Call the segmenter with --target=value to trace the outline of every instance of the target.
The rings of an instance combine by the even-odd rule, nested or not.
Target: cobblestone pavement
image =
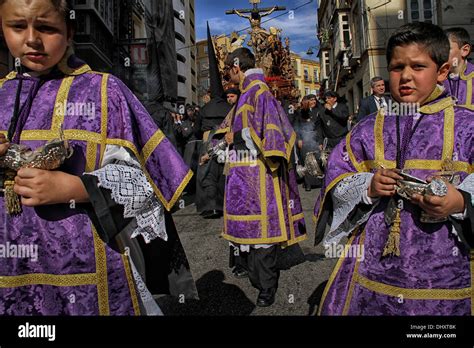
[[[258,292],[250,284],[248,278],[236,279],[228,266],[229,260],[229,247],[227,242],[220,237],[223,219],[208,220],[201,218],[197,213],[194,204],[189,205],[173,214],[176,225],[182,242],[185,247],[200,297],[199,301],[189,300],[184,303],[179,303],[178,299],[170,297],[161,297],[157,300],[165,315],[310,315],[315,313],[326,282],[337,260],[324,258],[324,249],[320,246],[314,247],[314,225],[312,221],[312,214],[315,201],[319,192],[316,188],[306,193],[300,186],[300,191],[308,233],[308,239],[298,245],[290,247],[281,253],[280,264],[282,269],[279,282],[279,287],[274,305],[264,308],[256,307],[255,302]]]

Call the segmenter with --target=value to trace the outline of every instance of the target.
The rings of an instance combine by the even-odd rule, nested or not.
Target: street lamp
[[[310,47],[309,47],[306,53],[308,55],[313,55],[314,53],[312,49],[315,48],[315,49],[319,49],[319,46],[312,46]]]

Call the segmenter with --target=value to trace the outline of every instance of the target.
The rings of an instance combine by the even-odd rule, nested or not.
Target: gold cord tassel
[[[230,162],[228,161],[226,161],[224,166],[223,173],[224,176],[228,176],[230,171]]]
[[[18,195],[14,192],[14,183],[16,183],[12,180],[6,180],[4,184],[5,191],[4,189],[4,191],[6,208],[9,215],[16,216],[21,214],[22,210],[20,199]]]
[[[400,222],[401,224],[400,214],[401,210],[397,208],[396,211],[396,215],[393,221],[383,253],[383,257],[387,255],[393,255],[400,256]]]
[[[229,158],[228,147],[225,151],[224,162],[223,174],[224,176],[228,176],[230,172],[230,162]],[[220,158],[222,158],[221,156]]]

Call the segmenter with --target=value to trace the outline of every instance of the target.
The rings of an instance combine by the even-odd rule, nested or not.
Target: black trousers
[[[198,166],[196,178],[196,207],[198,212],[201,212],[211,210],[218,210],[223,211],[223,203],[225,188],[225,180],[227,178],[223,175],[224,165],[220,163],[218,163],[216,159],[212,159],[202,166]]]
[[[239,266],[247,270],[249,274],[249,278],[251,283],[256,289],[260,290],[278,287],[279,271],[277,267],[277,258],[279,245],[273,245],[272,247],[266,248],[257,248],[259,249],[250,248],[250,252],[242,252],[237,248],[231,247],[231,258],[230,267]]]

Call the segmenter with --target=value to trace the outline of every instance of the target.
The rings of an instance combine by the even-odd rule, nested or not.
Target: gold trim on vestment
[[[97,282],[97,293],[98,299],[99,315],[110,315],[109,299],[108,286],[108,274],[107,265],[106,248],[104,242],[100,238],[95,228],[91,222],[91,226],[93,238],[95,255],[96,266]]]
[[[123,264],[126,277],[133,307],[134,313],[137,316],[141,314],[140,309],[139,303],[137,295],[138,291],[137,291],[135,282],[131,269],[130,262],[127,256],[128,255],[121,254],[121,259]]]
[[[462,105],[462,106],[472,110],[474,109],[474,105],[472,105],[472,94],[473,80],[472,78],[466,81],[466,101],[464,105]],[[474,71],[470,74],[474,75]]]
[[[455,117],[453,105],[444,111],[444,116],[443,145],[442,156],[441,160],[446,162],[446,160],[450,161],[453,159],[454,143],[455,139],[454,138],[454,129]]]
[[[424,105],[420,107],[419,112],[423,114],[434,114],[446,109],[450,107],[455,105],[455,104],[454,100],[450,97],[446,97],[435,103],[427,105]]]
[[[348,315],[349,310],[350,308],[350,304],[352,300],[354,290],[358,273],[358,271],[360,263],[360,259],[361,258],[357,257],[356,262],[354,266],[353,273],[351,277],[351,279],[348,292],[346,297],[345,304],[343,310],[342,315]],[[360,248],[359,250],[364,250],[365,232],[366,234],[365,229],[362,233],[358,244]],[[343,257],[347,257],[348,256],[344,253],[343,252]]]
[[[15,71],[10,72],[7,76],[6,76],[2,79],[0,79],[0,88],[2,88],[4,83],[9,80],[12,80],[16,78],[17,74]]]
[[[353,132],[349,132],[346,136],[346,149],[348,153],[349,158],[352,164],[357,171],[358,172],[370,171],[368,169],[363,166],[363,162],[359,164],[352,150],[351,143],[351,133]]]
[[[143,148],[142,150],[142,154],[141,154],[145,162],[149,159],[150,156],[155,150],[158,146],[165,138],[165,137],[164,133],[160,130],[158,130],[147,142]]]
[[[0,288],[9,288],[26,286],[37,285],[41,284],[46,285],[68,287],[90,285],[97,285],[97,277],[96,273],[63,274],[28,273],[30,274],[25,274],[13,276],[0,276]]]
[[[276,172],[271,173],[272,177],[273,187],[275,199],[276,199],[278,215],[280,229],[281,231],[281,235],[285,237],[285,241],[286,240],[288,239],[288,235],[286,225],[285,216],[283,210],[282,194],[279,181],[279,178]],[[290,219],[288,218],[288,219],[290,223]]]
[[[360,274],[354,273],[356,277],[356,283],[372,292],[388,296],[397,297],[401,296],[405,299],[414,300],[462,300],[471,297],[471,288],[451,289],[425,289],[403,288],[386,284],[368,279]]]
[[[261,208],[260,206],[262,216],[261,223],[262,233],[261,235],[263,239],[268,238],[268,226],[267,205],[266,182],[266,169],[264,163],[258,158],[259,172],[260,195],[260,202]]]
[[[262,94],[265,92],[269,91],[269,87],[265,84],[260,84],[259,89],[255,94],[255,95],[254,99],[257,100],[260,96]]]
[[[90,172],[94,171],[96,167],[97,153],[97,144],[93,142],[87,142],[86,153],[86,161],[85,172]]]
[[[464,64],[464,68],[461,70],[460,74],[460,78],[464,80],[472,80],[474,77],[474,71],[471,72],[467,75],[465,75],[465,73],[467,69],[467,64],[468,63]]]
[[[172,208],[181,195],[183,190],[187,185],[193,175],[193,173],[190,169],[176,190],[172,198],[168,202],[162,193],[151,178],[151,177],[146,168],[145,163],[142,156],[138,151],[134,144],[128,141],[121,139],[107,139],[107,144],[118,145],[127,148],[132,151],[135,156],[142,166],[142,170],[147,178],[155,193],[161,202],[168,211]]]
[[[243,88],[243,80],[240,88],[241,90],[241,95],[247,92],[252,88],[255,86],[260,85],[264,85],[268,87],[263,81],[259,80],[253,80],[253,81],[249,83],[249,85],[245,88]]]
[[[330,289],[333,284],[336,277],[338,275],[343,263],[346,259],[344,252],[339,258],[337,262],[335,267],[332,272],[324,289],[318,309],[317,316],[321,316],[322,309],[328,293]],[[347,245],[352,245],[354,239],[355,239],[357,233],[357,229],[349,239],[347,243]]]
[[[67,109],[67,105],[68,97],[74,78],[73,76],[69,76],[62,79],[55,101],[53,112],[52,122],[51,129],[52,132],[56,133],[55,138],[59,138],[60,133],[62,126],[64,122],[65,112]]]
[[[101,142],[99,158],[99,165],[102,164],[107,142],[108,134],[108,83],[109,75],[104,73],[101,80]]]
[[[259,169],[259,186],[260,184],[259,201],[260,209],[262,213],[260,215],[256,214],[252,215],[233,215],[227,213],[226,202],[226,195],[224,198],[224,228],[222,234],[223,239],[242,244],[270,244],[288,241],[288,236],[286,232],[286,220],[283,211],[283,206],[281,194],[278,194],[280,187],[276,173],[272,173],[272,181],[274,193],[277,204],[278,216],[281,236],[272,237],[268,237],[268,222],[266,184],[266,167],[263,161],[259,159],[258,161]],[[260,221],[261,238],[242,238],[234,237],[228,234],[227,224],[229,221],[251,222]],[[249,162],[235,162],[230,163],[231,167],[247,166],[254,165]],[[307,235],[304,235],[295,240],[299,241],[305,239]],[[290,224],[292,223],[290,214],[288,220]]]
[[[375,156],[375,161],[380,163],[380,162],[384,161],[385,157],[385,153],[384,142],[383,132],[385,120],[385,115],[383,111],[383,109],[380,109],[376,117],[374,126],[375,146],[374,152]]]
[[[260,221],[264,218],[263,217],[262,215],[240,215],[226,214],[226,218],[231,221]]]

